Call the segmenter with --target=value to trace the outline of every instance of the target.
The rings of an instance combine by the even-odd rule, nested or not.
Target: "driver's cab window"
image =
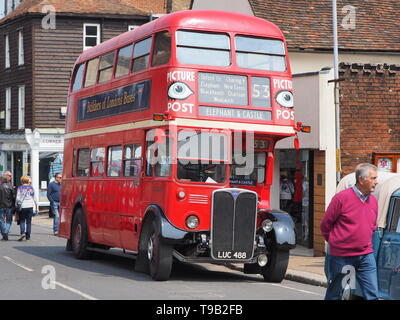
[[[269,141],[256,139],[254,141],[254,148],[251,149],[244,147],[247,143],[243,142],[241,150],[233,146],[232,163],[230,173],[230,181],[231,185],[254,186],[265,183],[267,151],[269,147]]]
[[[395,198],[394,206],[391,221],[390,227],[389,231],[392,232],[396,233],[400,233],[400,198]]]
[[[172,153],[172,139],[169,134],[169,130],[157,129],[152,129],[147,132],[146,137],[146,167],[145,174],[146,176],[165,177],[169,177],[171,173],[171,169],[172,159],[171,155]]]

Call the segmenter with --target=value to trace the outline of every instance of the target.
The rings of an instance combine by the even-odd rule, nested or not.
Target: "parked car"
[[[374,253],[377,265],[379,297],[383,299],[397,300],[400,299],[400,174],[381,172],[378,171],[378,184],[375,190],[374,194],[378,201],[378,208],[377,229],[373,236],[373,243]],[[354,290],[349,287],[345,289],[344,299],[357,299],[362,297],[362,293],[357,282]],[[352,186],[355,182],[355,177],[353,173],[344,177],[338,185],[336,192]],[[329,278],[329,269],[326,264],[325,269],[327,278]],[[329,255],[327,255],[326,262],[329,260]]]

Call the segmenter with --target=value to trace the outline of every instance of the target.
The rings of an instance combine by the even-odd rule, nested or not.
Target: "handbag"
[[[19,222],[18,221],[20,220],[20,216],[22,209],[22,204],[24,200],[26,197],[28,191],[27,190],[24,194],[24,195],[21,201],[16,202],[15,211],[15,221]]]

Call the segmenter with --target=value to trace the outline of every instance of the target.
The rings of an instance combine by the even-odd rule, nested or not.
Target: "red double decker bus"
[[[275,142],[295,134],[291,73],[284,36],[277,26],[265,20],[237,13],[208,11],[183,11],[167,15],[105,42],[82,53],[74,67],[68,99],[59,230],[59,236],[67,239],[67,247],[80,259],[89,257],[91,252],[119,248],[136,256],[135,270],[149,273],[156,280],[168,280],[173,259],[188,262],[243,263],[245,273],[261,273],[266,281],[281,282],[286,272],[290,249],[295,246],[294,224],[288,214],[270,208],[270,189],[272,184]]]

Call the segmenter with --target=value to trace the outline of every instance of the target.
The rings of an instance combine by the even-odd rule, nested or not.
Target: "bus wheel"
[[[269,257],[268,256],[269,260],[266,266],[262,267],[261,271],[265,281],[270,282],[281,283],[284,278],[287,269],[289,258],[289,250],[284,250],[274,249]]]
[[[166,244],[161,241],[156,226],[155,221],[153,221],[152,225],[147,242],[147,258],[148,258],[150,274],[153,279],[159,281],[164,281],[169,279],[172,267],[172,246]]]
[[[87,250],[88,246],[88,235],[87,230],[86,221],[81,210],[82,209],[77,209],[73,220],[72,235],[71,239],[72,241],[72,250],[75,256],[79,259],[85,259],[90,258],[91,252]]]

